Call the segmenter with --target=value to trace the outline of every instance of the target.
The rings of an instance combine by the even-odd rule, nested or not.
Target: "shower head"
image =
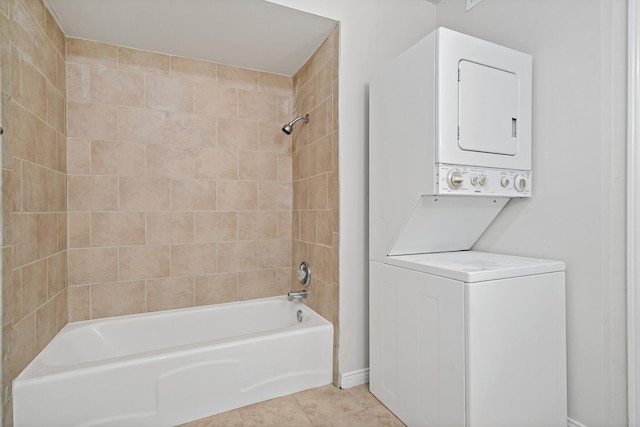
[[[304,120],[306,124],[307,123],[309,122],[309,114],[304,115],[306,116],[299,116],[297,117],[293,120],[283,126],[282,130],[285,134],[289,135],[291,134],[293,129],[293,125],[300,120]]]

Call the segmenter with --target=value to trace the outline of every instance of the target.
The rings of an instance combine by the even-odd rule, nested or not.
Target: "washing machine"
[[[471,251],[395,256],[387,263],[371,262],[370,305],[370,391],[408,426],[533,427],[567,426],[564,266],[562,262]]]
[[[441,27],[380,69],[370,80],[369,184],[370,334],[370,391],[408,426],[540,427],[567,426],[565,286],[564,262],[472,251],[473,245],[512,198],[529,199],[533,194],[531,147],[532,58],[528,54]]]

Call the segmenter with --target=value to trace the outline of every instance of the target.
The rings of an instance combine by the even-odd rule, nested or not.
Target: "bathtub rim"
[[[43,348],[12,382],[12,387],[16,387],[20,383],[38,382],[52,380],[61,377],[81,375],[88,370],[97,369],[102,366],[107,366],[112,369],[169,357],[178,357],[189,353],[198,354],[214,349],[230,347],[234,345],[265,341],[273,337],[287,335],[293,336],[302,334],[310,329],[323,329],[330,328],[333,336],[333,324],[310,307],[301,301],[286,302],[311,311],[314,316],[313,321],[303,326],[295,325],[264,331],[234,336],[226,338],[209,340],[124,355],[103,359],[64,365],[50,365],[43,363],[41,356],[47,347]],[[150,318],[170,316],[177,313],[210,310],[214,308],[228,308],[238,305],[250,305],[279,300],[286,300],[286,296],[274,296],[270,297],[224,303],[132,314],[85,320],[68,323],[56,336],[64,332],[69,332],[87,325],[111,322],[124,322],[141,317]]]

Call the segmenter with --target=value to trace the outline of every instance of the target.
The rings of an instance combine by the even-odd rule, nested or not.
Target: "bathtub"
[[[16,427],[37,426],[172,426],[258,402],[331,383],[332,376],[333,326],[300,301],[287,301],[286,297],[275,297],[247,301],[71,323],[65,326],[60,332],[13,382],[14,423]]]

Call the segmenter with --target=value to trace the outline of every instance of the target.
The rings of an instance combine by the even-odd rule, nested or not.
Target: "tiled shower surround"
[[[292,78],[71,38],[67,40],[68,170],[68,201],[69,235],[68,268],[70,321],[234,301],[287,293],[291,278],[291,254],[292,166],[291,139],[279,130],[292,114]]]
[[[337,148],[338,28],[295,75],[290,77],[65,37],[41,0],[0,0],[0,62],[3,135],[2,156],[2,320],[3,382],[1,391],[4,426],[12,425],[11,382],[67,322],[87,319],[280,295],[299,287],[292,274],[300,261],[309,259],[314,274],[307,303],[332,322],[338,335],[338,157]],[[291,137],[283,134],[280,127],[298,114],[311,113],[310,124],[297,123]]]
[[[338,135],[338,71],[339,33],[336,29],[310,59],[293,77],[294,101],[294,116],[310,114],[309,125],[295,124],[293,134],[293,265],[303,259],[310,261],[313,277],[308,304],[334,324],[334,384],[338,385],[337,366],[339,279],[338,275],[339,211]],[[301,287],[299,283],[292,286]]]
[[[5,130],[2,140],[2,365],[3,382],[1,392],[3,408],[3,426],[12,426],[11,382],[15,377],[55,335],[67,323],[67,298],[66,257],[67,253],[66,180],[66,117],[65,37],[48,11],[40,0],[0,0],[0,83],[2,107],[2,124]]]
[[[301,286],[291,275],[301,260],[309,260],[314,275],[307,303],[337,325],[338,276],[337,271],[338,224],[337,121],[337,68],[338,34],[336,30],[293,78],[251,70],[76,39],[67,39],[68,177],[68,265],[69,321],[218,303],[279,295]],[[291,137],[281,132],[281,126],[297,115],[308,113],[312,116],[308,125],[298,122]]]

